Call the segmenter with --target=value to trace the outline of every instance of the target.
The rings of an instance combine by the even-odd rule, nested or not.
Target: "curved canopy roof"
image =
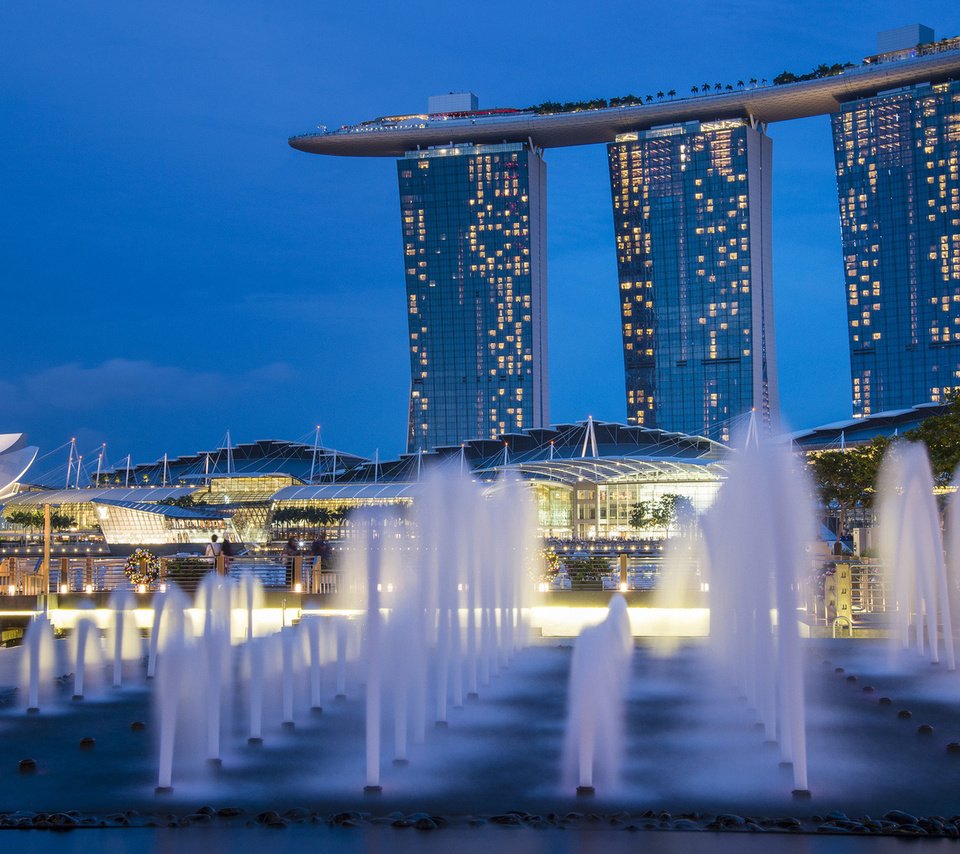
[[[9,504],[16,505],[34,506],[47,504],[56,505],[103,501],[109,501],[143,503],[155,503],[163,500],[179,498],[197,492],[197,487],[171,487],[167,488],[133,487],[128,488],[119,487],[115,488],[100,488],[39,490],[21,493],[10,499]]]
[[[15,437],[14,441],[9,443],[7,447],[17,447],[17,450],[11,450],[5,453],[0,450],[0,498],[12,492],[23,476],[33,463],[39,451],[37,447],[20,447],[19,441],[23,434],[7,434],[0,437],[0,441],[8,439],[11,435]]]

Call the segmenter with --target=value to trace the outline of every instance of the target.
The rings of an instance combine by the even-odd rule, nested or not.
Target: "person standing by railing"
[[[222,558],[223,550],[222,544],[218,540],[218,536],[214,533],[211,537],[211,541],[207,546],[205,552],[205,556],[213,558],[213,567],[218,573],[223,574],[223,562]]]
[[[296,557],[301,553],[294,537],[290,536],[285,546],[280,555],[281,561],[285,568],[285,585],[287,589],[293,589],[293,576]]]

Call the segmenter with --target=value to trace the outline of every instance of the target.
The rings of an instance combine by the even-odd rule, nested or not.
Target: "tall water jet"
[[[931,662],[939,662],[939,631],[942,627],[944,653],[948,668],[953,671],[956,667],[950,600],[939,515],[933,490],[934,484],[926,448],[921,442],[901,442],[893,446],[884,458],[879,479],[880,556],[897,601],[897,620],[899,641],[904,648],[909,648],[911,616],[914,618],[915,641],[919,654],[924,655],[924,629]]]
[[[811,490],[805,483],[805,474],[786,448],[767,444],[750,444],[731,461],[728,478],[703,522],[710,597],[710,644],[724,672],[744,694],[763,725],[767,740],[779,742],[781,760],[792,765],[796,797],[808,796],[803,687],[797,615],[799,581],[806,568],[806,547],[814,538]]]
[[[225,578],[214,573],[209,573],[201,580],[197,593],[196,599],[203,612],[203,631],[201,637],[202,651],[205,668],[204,683],[206,693],[207,727],[207,761],[215,765],[221,764],[222,697],[227,668],[230,664],[231,598],[231,586]]]
[[[264,688],[264,662],[265,652],[264,647],[267,642],[265,638],[251,638],[246,647],[248,658],[248,708],[249,718],[248,745],[260,745],[263,741],[262,733]]]
[[[130,590],[117,590],[111,594],[107,604],[112,616],[107,637],[112,656],[113,666],[112,684],[114,688],[122,687],[124,661],[139,660],[141,652],[141,644],[139,632],[136,626],[133,613],[136,607],[136,598]]]
[[[382,543],[379,538],[379,532],[371,520],[371,537],[368,556],[366,634],[367,685],[366,690],[366,782],[364,792],[370,794],[381,792],[380,777],[381,676],[380,568]]]
[[[282,726],[287,729],[295,728],[294,711],[294,677],[296,628],[292,626],[282,626],[280,630],[281,658],[281,690],[282,712]]]
[[[175,585],[171,585],[166,591],[155,594],[153,601],[153,618],[150,635],[147,664],[147,679],[155,678],[157,658],[164,632],[171,630],[181,635],[185,630],[185,611],[189,603],[185,594]]]
[[[172,792],[174,757],[181,692],[181,688],[187,656],[187,641],[183,630],[177,631],[177,626],[171,626],[171,630],[166,635],[159,661],[157,673],[157,687],[153,695],[158,710],[159,730],[159,753],[157,794],[164,794]]]
[[[74,676],[73,701],[80,701],[84,699],[86,675],[89,656],[93,653],[99,663],[101,658],[98,634],[98,627],[91,614],[82,614],[78,616],[72,638],[73,648]],[[92,612],[92,605],[86,605],[84,610]]]
[[[24,637],[24,645],[26,653],[26,678],[28,689],[27,713],[36,715],[40,710],[41,686],[49,682],[54,658],[53,639],[53,628],[45,614],[38,614],[29,621]]]
[[[307,617],[300,624],[305,627],[307,636],[310,683],[310,706],[312,711],[317,712],[322,711],[322,679],[321,668],[323,661],[323,656],[321,632],[321,623],[318,617]]]
[[[257,610],[263,606],[265,600],[263,584],[252,572],[245,572],[238,577],[236,585],[232,589],[233,607],[242,613],[244,619],[243,632],[237,633],[242,639],[249,640],[253,638],[255,631],[254,616]]]
[[[577,795],[593,795],[598,785],[610,792],[619,784],[621,759],[624,749],[623,723],[625,694],[628,681],[633,642],[625,597],[617,593],[611,598],[606,619],[598,625],[585,628],[575,642],[571,665],[568,692],[568,717],[564,753],[564,766],[568,784],[575,780]]]

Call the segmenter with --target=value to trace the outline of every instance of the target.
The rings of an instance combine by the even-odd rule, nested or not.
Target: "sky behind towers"
[[[0,6],[0,279],[3,283],[0,365],[0,432],[22,430],[48,454],[75,435],[86,458],[105,440],[109,462],[145,461],[217,446],[229,428],[234,443],[269,438],[311,440],[317,423],[325,444],[363,455],[393,456],[404,448],[409,378],[399,206],[394,159],[328,158],[289,149],[285,138],[314,128],[425,109],[428,95],[465,89],[477,93],[482,108],[666,91],[809,70],[821,63],[856,61],[875,51],[876,31],[919,21],[933,27],[938,38],[960,34],[960,13],[953,2],[762,2],[642,4],[624,2],[439,4],[411,0],[403,4],[172,0],[163,4],[93,0],[34,0]],[[774,147],[774,285],[782,407],[789,425],[803,428],[850,416],[850,392],[838,216],[829,119],[821,117],[770,126]],[[605,147],[547,150],[550,420],[625,419],[616,265]],[[65,449],[38,462],[33,474],[66,467]]]

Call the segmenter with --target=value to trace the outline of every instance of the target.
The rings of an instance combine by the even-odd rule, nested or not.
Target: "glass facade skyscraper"
[[[628,422],[729,441],[739,417],[754,410],[761,425],[776,427],[779,409],[773,326],[771,245],[771,181],[772,147],[769,137],[740,119],[686,124],[620,135],[608,148],[618,263]]]
[[[840,210],[851,368],[853,413],[856,417],[943,399],[944,395],[960,387],[960,81],[918,86],[844,104],[832,119]]]
[[[493,145],[463,145],[408,152],[398,163],[410,343],[411,385],[407,446],[408,453],[548,424],[546,292],[545,164],[539,152],[522,142]]]

